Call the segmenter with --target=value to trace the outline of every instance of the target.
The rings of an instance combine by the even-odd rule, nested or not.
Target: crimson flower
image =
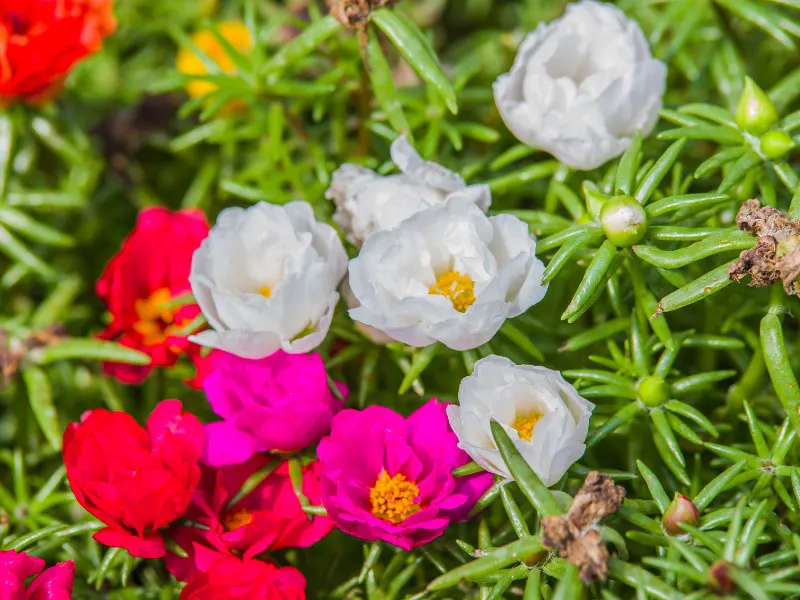
[[[168,569],[177,578],[184,581],[188,580],[199,571],[206,571],[209,565],[220,553],[241,557],[248,560],[265,551],[293,547],[308,547],[329,533],[334,525],[328,517],[316,516],[311,519],[302,509],[291,484],[287,462],[283,462],[262,481],[254,490],[238,500],[237,496],[245,481],[273,460],[259,454],[245,463],[229,467],[215,468],[203,466],[201,481],[184,517],[202,527],[173,527],[168,534],[189,554],[187,559],[168,552],[166,559]],[[320,504],[320,463],[315,461],[303,467],[303,492],[312,504]]]
[[[183,590],[179,600],[304,600],[306,583],[302,574],[294,567],[279,567],[273,564],[256,560],[241,560],[234,557],[219,554],[213,560],[207,571],[197,573]]]
[[[45,560],[12,550],[10,551],[0,551],[0,600],[69,600],[72,596],[74,572],[74,565],[71,561],[60,563],[43,571],[45,564]],[[35,577],[26,587],[26,579]]]
[[[199,460],[202,454],[204,439],[203,427],[196,417],[183,411],[179,400],[167,400],[160,403],[149,417],[146,429],[137,424],[130,414],[99,409],[85,412],[80,423],[72,423],[64,434],[63,455],[70,486],[77,500],[85,509],[107,526],[94,535],[97,541],[108,546],[124,548],[133,555],[143,558],[159,558],[165,555],[165,543],[158,530],[169,525],[184,513],[200,480]]]
[[[199,307],[193,303],[171,307],[170,301],[190,291],[189,275],[193,253],[208,234],[209,227],[203,212],[194,209],[171,212],[164,208],[149,208],[142,211],[133,230],[123,243],[120,252],[111,259],[97,283],[97,291],[111,315],[112,321],[99,336],[145,353],[151,357],[151,365],[139,366],[108,362],[104,363],[104,372],[125,383],[132,384],[143,382],[154,366],[173,366],[181,353],[185,353],[196,365],[199,373],[207,371],[199,346],[190,342],[180,331],[201,313]],[[202,384],[200,377],[188,383],[196,387]]]
[[[104,39],[114,31],[116,24],[112,10],[112,0],[3,0],[0,4],[0,104],[7,104],[16,99],[21,99],[29,103],[37,103],[48,100],[60,90],[62,80],[78,61],[101,48]]]

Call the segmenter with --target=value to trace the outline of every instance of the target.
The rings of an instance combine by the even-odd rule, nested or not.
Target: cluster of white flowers
[[[325,340],[342,288],[353,320],[377,343],[395,340],[418,348],[439,342],[461,352],[489,342],[507,319],[521,314],[544,298],[543,263],[535,256],[536,242],[525,223],[510,215],[486,216],[492,197],[486,185],[468,185],[461,176],[420,156],[402,135],[393,143],[390,154],[401,173],[384,177],[359,165],[345,164],[334,173],[326,196],[337,206],[333,219],[360,254],[349,263],[337,231],[315,219],[311,205],[300,201],[278,206],[262,202],[248,209],[225,209],[193,259],[190,279],[193,293],[211,328],[190,338],[197,343],[248,358],[262,358],[280,350],[292,353],[309,352]],[[512,132],[526,144],[548,151],[572,168],[591,169],[624,152],[637,130],[647,135],[655,124],[664,88],[665,66],[652,58],[640,28],[615,7],[591,0],[570,4],[564,17],[531,33],[522,45],[511,71],[495,82],[495,96],[500,113]],[[499,421],[523,456],[546,485],[554,485],[584,452],[589,418],[594,407],[555,371],[539,366],[518,366],[503,357],[491,356],[476,363],[474,373],[460,382],[459,405],[448,408],[450,422],[463,448],[482,468],[510,479],[490,431],[491,420]]]

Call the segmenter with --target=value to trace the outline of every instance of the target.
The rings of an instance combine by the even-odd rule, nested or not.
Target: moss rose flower
[[[72,597],[73,581],[75,568],[72,561],[63,562],[44,570],[45,561],[21,552],[11,551],[0,551],[0,600],[66,600]],[[26,586],[26,579],[33,578]]]
[[[332,418],[344,406],[344,402],[336,397],[328,386],[327,374],[321,356],[317,354],[290,354],[280,351],[266,358],[253,360],[221,352],[215,357],[213,371],[205,378],[204,387],[212,408],[223,420],[206,425],[206,445],[203,462],[210,465],[219,466],[244,462],[256,453],[269,451],[296,452],[316,443],[329,432]],[[338,389],[346,396],[347,388],[341,384]]]
[[[4,0],[0,5],[0,105],[19,99],[32,103],[40,102],[48,99],[57,92],[63,79],[78,61],[101,48],[104,39],[114,31],[116,24],[112,11],[112,0]]]
[[[469,462],[469,457],[457,447],[457,438],[447,424],[446,405],[433,399],[406,418],[387,408],[373,405],[362,411],[344,410],[334,418],[331,435],[320,442],[318,454],[322,467],[322,503],[338,528],[358,538],[371,541],[382,540],[407,550],[427,543],[440,536],[452,521],[465,520],[477,500],[492,485],[492,476],[486,473],[455,478],[452,474],[453,469]]]
[[[97,541],[108,546],[124,548],[133,555],[143,558],[159,558],[165,555],[166,550],[160,529],[169,525],[184,513],[200,480],[199,460],[202,454],[204,438],[202,426],[195,416],[183,412],[181,403],[176,400],[165,400],[158,405],[149,417],[145,430],[127,413],[100,409],[89,411],[83,415],[81,422],[70,424],[64,435],[63,456],[69,484],[79,504],[107,526],[94,535]]]
[[[220,468],[203,467],[201,481],[193,499],[183,517],[203,527],[172,527],[168,533],[189,556],[184,558],[172,553],[167,554],[166,561],[169,571],[178,579],[188,581],[208,564],[220,553],[248,560],[268,550],[311,546],[331,531],[334,523],[326,516],[316,516],[310,518],[303,510],[292,487],[287,463],[283,462],[251,491],[233,503],[248,478],[277,459],[257,455],[244,464]],[[302,491],[312,504],[318,505],[320,501],[320,463],[315,461],[303,467]]]
[[[566,15],[550,24],[542,24],[523,41],[510,72],[499,77],[493,86],[497,108],[508,128],[522,143],[548,152],[570,167],[583,170],[596,168],[624,152],[637,130],[648,135],[657,121],[666,83],[666,65],[652,56],[643,33],[637,23],[627,18],[620,9],[604,2],[584,0],[568,5]]]
[[[198,210],[182,210],[174,213],[164,208],[147,208],[139,214],[135,227],[123,243],[119,252],[109,262],[97,283],[96,290],[111,315],[111,324],[98,336],[144,352],[152,358],[149,366],[137,366],[120,363],[104,363],[104,372],[128,384],[141,383],[156,366],[173,366],[181,354],[187,355],[202,372],[205,368],[200,346],[192,343],[179,331],[199,315],[201,309],[194,303],[175,306],[167,305],[171,300],[190,291],[189,276],[193,254],[208,233],[209,227],[204,214]],[[196,386],[200,383],[198,379],[189,383]]]
[[[595,405],[586,400],[556,371],[541,366],[517,365],[505,357],[492,355],[476,362],[472,374],[461,381],[458,394],[459,406],[451,405],[447,410],[450,424],[458,437],[460,447],[485,469],[508,479],[513,478],[495,445],[491,432],[491,419],[498,421],[510,436],[520,453],[546,486],[554,485],[574,462],[583,455],[590,417]]]
[[[357,257],[350,262],[349,285],[358,306],[349,310],[351,318],[408,345],[422,347],[438,341],[452,349],[462,351],[474,348],[491,340],[507,318],[518,316],[544,297],[548,286],[542,284],[543,264],[535,255],[536,243],[526,224],[514,216],[505,214],[488,217],[473,203],[454,198],[443,206],[417,213],[392,230],[377,232],[368,239]]]

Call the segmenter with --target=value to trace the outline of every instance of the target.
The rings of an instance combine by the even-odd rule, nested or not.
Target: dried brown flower
[[[768,206],[760,207],[758,200],[751,199],[744,203],[738,211],[736,222],[740,229],[754,233],[758,239],[755,246],[741,252],[739,260],[731,264],[728,271],[728,277],[737,283],[750,274],[751,279],[748,285],[752,287],[766,287],[782,279],[784,291],[789,295],[800,296],[800,284],[798,280],[800,273],[800,220],[791,220],[787,215],[775,208]]]
[[[576,495],[566,516],[548,516],[542,520],[543,542],[546,547],[557,549],[561,557],[579,567],[580,580],[588,585],[596,579],[605,580],[608,569],[609,554],[597,525],[600,520],[616,512],[626,496],[624,488],[615,484],[611,478],[598,472],[591,471]]]
[[[391,6],[400,0],[327,0],[330,10],[330,14],[345,26],[351,29],[364,30],[369,19],[371,12],[379,8]]]

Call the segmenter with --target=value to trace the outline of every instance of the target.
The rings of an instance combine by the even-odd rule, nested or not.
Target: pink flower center
[[[248,509],[243,508],[223,516],[222,523],[226,531],[230,532],[250,524],[253,520],[253,515]]]
[[[141,335],[145,345],[157,345],[163,343],[180,329],[181,324],[175,323],[175,309],[167,305],[172,298],[169,288],[161,288],[153,292],[147,299],[135,301],[135,309],[139,320],[133,324],[133,329]]]
[[[419,497],[420,491],[416,483],[408,480],[404,475],[400,474],[390,477],[384,468],[380,474],[375,484],[370,490],[370,499],[372,507],[372,514],[381,519],[397,524],[421,510],[420,505],[414,501]]]

